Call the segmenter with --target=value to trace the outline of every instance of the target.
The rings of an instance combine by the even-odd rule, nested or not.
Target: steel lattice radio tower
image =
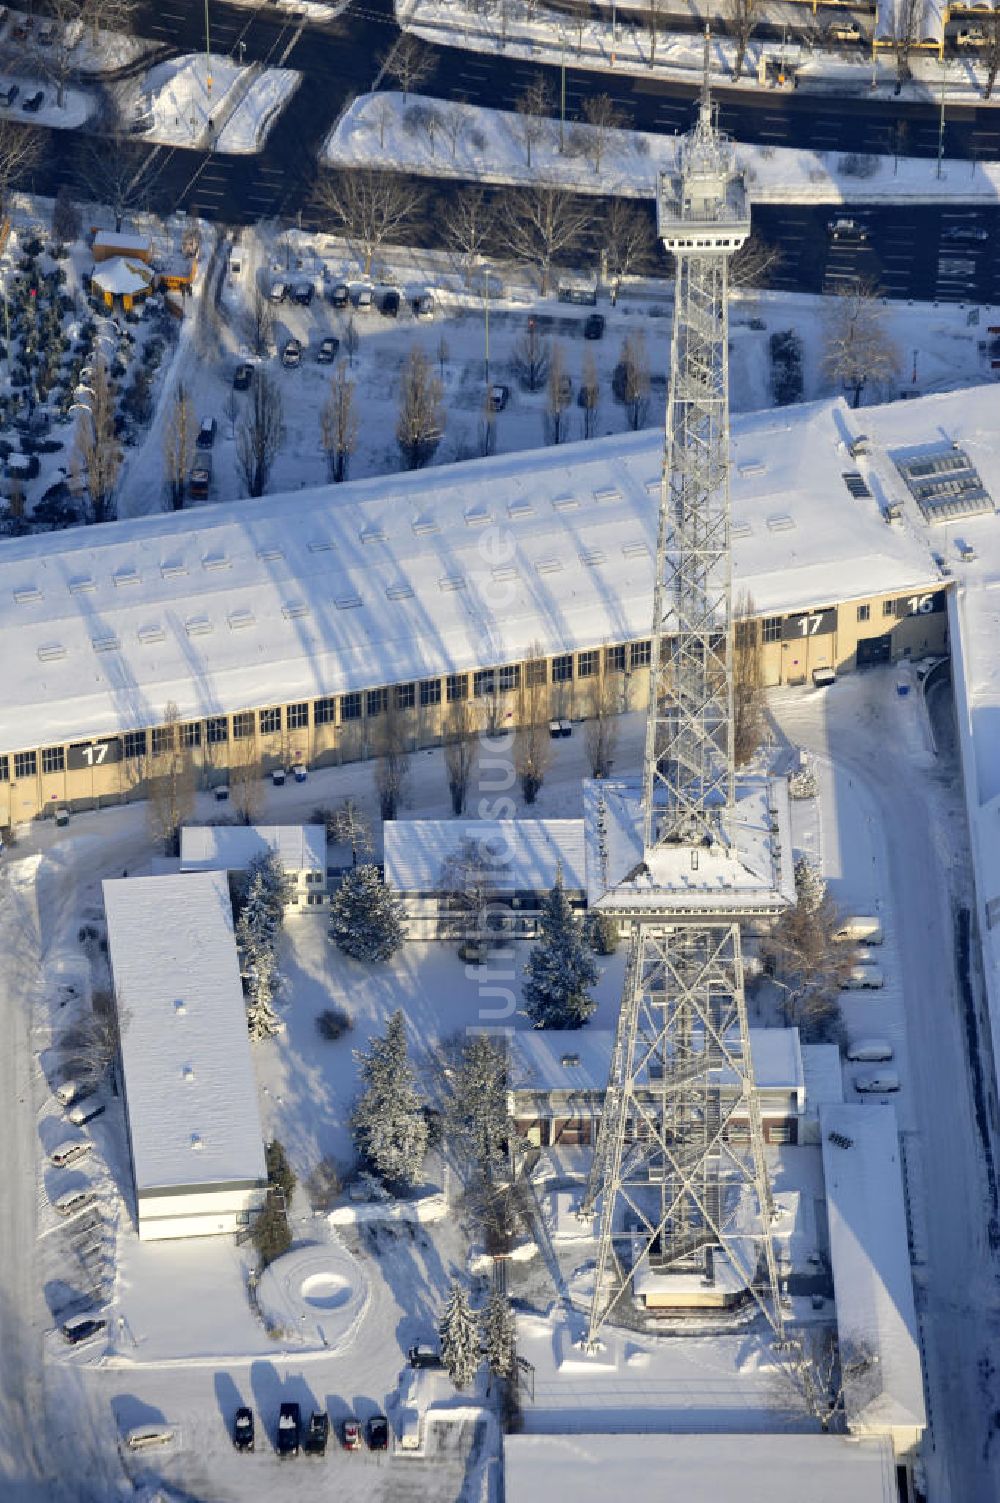
[[[734,774],[728,410],[728,261],[751,231],[745,180],[712,117],[706,30],[703,87],[697,124],[679,145],[675,169],[660,176],[657,231],[677,262],[664,463],[660,496],[648,715],[641,808],[641,860],[599,902],[631,926],[630,952],[609,1081],[584,1211],[600,1206],[599,1250],[587,1341],[592,1345],[609,1316],[627,1316],[628,1295],[672,1313],[726,1309],[752,1295],[780,1333],[781,1317],[760,1109],[750,1058],[739,921],[781,906],[771,866],[751,901]],[[600,804],[601,840],[608,806]]]

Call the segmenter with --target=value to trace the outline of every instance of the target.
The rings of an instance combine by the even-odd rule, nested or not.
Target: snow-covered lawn
[[[350,0],[333,0],[333,3],[325,3],[325,0],[271,0],[270,8],[290,16],[303,18],[307,24],[321,25],[334,19],[345,11],[350,5]],[[260,8],[261,0],[230,0],[233,5],[256,9]]]
[[[216,138],[215,147],[218,152],[237,154],[253,154],[260,150],[273,123],[294,92],[301,80],[301,74],[294,70],[284,69],[269,69],[262,74],[255,76],[246,95],[237,105]]]
[[[433,98],[382,92],[358,97],[340,119],[324,147],[323,159],[331,165],[392,167],[438,178],[454,177],[522,186],[553,185],[601,195],[653,197],[659,172],[675,165],[676,141],[668,135],[616,129],[603,132],[585,124],[567,123],[564,134],[566,151],[559,152],[559,122],[547,119],[532,146],[530,167],[523,135],[523,115],[464,104],[442,104]],[[869,177],[850,170],[852,158],[847,154],[738,143],[738,151],[755,203],[882,204],[888,202],[995,202],[1000,191],[1000,164],[985,162],[973,164],[947,159],[939,177],[934,159],[874,155]],[[462,121],[453,149],[440,125],[432,132],[419,123],[430,111]]]
[[[56,129],[74,130],[82,126],[94,111],[96,102],[93,95],[81,89],[68,86],[64,88],[62,103],[58,102],[58,90],[43,78],[7,70],[0,75],[0,86],[6,89],[12,85],[17,85],[18,95],[10,107],[0,108],[0,118],[15,122],[20,125],[28,124]],[[23,108],[23,100],[40,90],[44,97],[37,111],[27,114]]]

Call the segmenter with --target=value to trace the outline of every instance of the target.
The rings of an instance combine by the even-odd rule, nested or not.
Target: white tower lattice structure
[[[750,1057],[739,922],[782,906],[772,863],[764,879],[746,855],[734,771],[728,412],[728,261],[750,234],[750,214],[744,177],[712,118],[706,31],[704,80],[698,122],[679,145],[675,169],[661,176],[658,197],[658,232],[676,260],[675,304],[657,550],[649,703],[641,810],[641,860],[598,901],[630,926],[630,952],[605,1105],[583,1210],[600,1205],[599,1249],[588,1336],[591,1346],[608,1317],[626,1318],[634,1299],[670,1311],[724,1309],[752,1295],[780,1333],[781,1311],[770,1227],[772,1212],[759,1104]],[[602,801],[598,821],[605,842],[607,811]]]

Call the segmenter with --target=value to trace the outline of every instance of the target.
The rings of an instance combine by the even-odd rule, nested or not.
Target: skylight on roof
[[[288,620],[300,618],[310,613],[310,607],[307,602],[299,601],[294,601],[283,604],[282,609],[282,614],[284,618]]]
[[[255,616],[252,610],[248,608],[243,608],[231,612],[228,617],[228,622],[230,629],[235,630],[247,629],[255,624]]]
[[[752,525],[747,521],[741,521],[731,523],[730,531],[732,539],[738,539],[748,537],[752,535]]]
[[[284,552],[281,548],[268,546],[257,549],[257,556],[258,560],[267,562],[284,560],[285,556]]]
[[[338,610],[346,610],[361,607],[363,603],[361,595],[356,594],[345,594],[336,598],[335,605]]]
[[[571,495],[555,496],[552,501],[552,506],[554,510],[560,513],[566,513],[575,511],[579,509],[581,503],[577,497]]]
[[[491,573],[492,580],[496,582],[505,582],[514,581],[519,578],[519,571],[515,565],[504,565],[493,569]]]
[[[95,591],[97,587],[96,582],[92,576],[80,576],[69,580],[69,589],[72,594],[78,594],[91,592]]]
[[[188,571],[186,564],[181,560],[169,561],[161,563],[161,576],[164,578],[178,577],[186,575]]]
[[[796,524],[793,517],[788,514],[774,514],[767,518],[767,526],[770,532],[777,532],[790,530],[794,528]]]
[[[484,506],[472,506],[465,511],[465,522],[468,527],[479,527],[488,525],[493,519],[493,515],[490,509]]]
[[[635,539],[626,542],[622,546],[622,552],[625,557],[635,557],[648,556],[649,552],[648,544],[643,539]]]
[[[364,544],[386,542],[388,538],[387,534],[382,526],[374,525],[363,527],[359,534],[360,541]]]
[[[414,534],[418,536],[437,534],[440,530],[439,524],[434,517],[426,514],[414,518],[411,524]]]
[[[592,567],[605,563],[606,557],[604,550],[599,548],[582,549],[579,555],[582,564]]]
[[[43,599],[42,591],[35,586],[28,586],[13,590],[13,597],[16,603],[21,604],[36,602]]]
[[[507,509],[508,515],[511,519],[518,519],[527,517],[535,514],[535,508],[529,501],[523,500],[509,502]]]
[[[595,489],[593,493],[595,501],[599,503],[608,503],[619,502],[623,499],[621,490],[613,486]]]
[[[135,585],[141,582],[141,576],[136,568],[129,566],[125,566],[116,571],[113,577],[115,586],[120,587]]]
[[[462,590],[466,587],[466,581],[464,576],[460,575],[448,575],[440,578],[438,582],[440,590],[447,592]]]
[[[225,552],[218,552],[205,555],[202,559],[202,567],[206,570],[220,570],[230,568],[230,561]]]
[[[37,650],[37,656],[40,661],[45,662],[56,661],[66,657],[67,653],[66,648],[61,644],[53,643],[40,646]]]
[[[213,623],[207,616],[197,616],[188,619],[185,623],[185,628],[186,632],[189,636],[193,636],[209,634],[213,631]]]
[[[103,636],[97,637],[91,639],[91,644],[94,651],[99,653],[119,650],[122,645],[118,636],[113,634]]]
[[[414,594],[412,587],[407,582],[402,582],[395,584],[391,584],[386,587],[386,595],[389,600],[400,600],[412,598]]]
[[[333,551],[335,545],[331,540],[315,539],[308,543],[309,552],[317,553]]]
[[[162,626],[155,624],[139,627],[137,634],[139,641],[144,644],[154,644],[166,640],[166,634]]]
[[[561,571],[563,566],[562,561],[558,558],[550,557],[536,561],[535,567],[538,574],[543,575],[550,575]]]

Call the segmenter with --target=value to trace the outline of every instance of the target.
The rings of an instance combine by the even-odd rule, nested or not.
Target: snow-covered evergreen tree
[[[474,1378],[480,1362],[479,1339],[477,1324],[467,1297],[460,1283],[456,1279],[452,1284],[446,1306],[439,1325],[441,1356],[443,1364],[456,1388],[463,1389],[469,1386]]]
[[[355,1103],[351,1118],[352,1133],[358,1150],[368,1167],[390,1186],[409,1187],[417,1180],[426,1151],[428,1131],[421,1100],[414,1087],[412,1070],[408,1058],[404,1018],[401,1009],[390,1017],[384,1037],[373,1039],[368,1051],[355,1051],[365,1088]]]
[[[280,862],[273,852],[251,859],[248,868],[249,879],[247,897],[236,925],[236,935],[247,1002],[248,1029],[253,1042],[275,1035],[281,1025],[272,1005],[281,986],[277,960],[278,937],[283,923],[287,880]]]
[[[794,867],[794,878],[798,904],[804,913],[815,915],[820,911],[826,897],[827,888],[826,883],[816,867],[803,857],[796,860]]]
[[[268,851],[251,859],[247,867],[248,887],[247,903],[259,911],[259,916],[256,920],[262,933],[268,933],[274,942],[284,923],[285,905],[288,899],[290,883],[279,858],[275,852]]]
[[[445,1116],[449,1147],[459,1157],[468,1160],[474,1169],[487,1176],[503,1162],[511,1127],[508,1109],[507,1082],[508,1062],[505,1044],[488,1034],[471,1034],[452,1043],[446,1049],[446,1072],[449,1085]]]
[[[530,955],[524,992],[527,1013],[536,1027],[564,1029],[580,1028],[592,1015],[596,1005],[588,989],[596,983],[599,973],[565,893],[560,870],[553,888],[544,900],[540,918],[541,936]]]
[[[509,1378],[513,1372],[515,1359],[516,1337],[515,1319],[507,1296],[494,1288],[483,1313],[481,1329],[482,1344],[490,1372],[498,1377]]]
[[[365,864],[356,867],[346,874],[331,902],[330,936],[342,951],[353,958],[370,961],[386,960],[399,948],[405,937],[401,903],[382,880],[375,865]]]

